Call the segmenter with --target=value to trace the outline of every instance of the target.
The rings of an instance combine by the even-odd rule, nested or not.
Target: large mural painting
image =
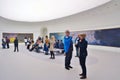
[[[10,43],[14,43],[13,42],[16,36],[18,38],[19,42],[22,42],[20,43],[24,42],[24,39],[25,37],[33,39],[33,33],[2,33],[3,38],[4,37],[8,37],[10,39]]]
[[[83,33],[87,35],[86,38],[87,42],[88,40],[89,45],[96,45],[107,46],[116,47],[120,47],[120,28],[116,28],[112,29],[105,29],[97,30],[83,31],[77,31],[71,32],[71,35],[74,34],[73,41],[75,41],[75,39],[79,33],[80,34]],[[50,33],[50,36],[54,35],[57,41],[58,40],[63,40],[64,36],[64,32],[59,32],[61,33]]]

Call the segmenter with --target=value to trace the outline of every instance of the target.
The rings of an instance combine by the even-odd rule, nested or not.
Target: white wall
[[[40,25],[37,25],[33,23],[28,23],[20,22],[16,22],[8,20],[1,18],[0,19],[0,40],[2,38],[2,34],[3,32],[14,33],[34,33],[34,39],[36,39],[40,34]]]
[[[64,30],[68,29],[72,31],[90,30],[96,29],[100,29],[111,28],[120,27],[120,0],[112,0],[112,1],[104,5],[93,9],[88,11],[82,12],[82,13],[71,16],[64,18],[59,19],[46,22],[43,23],[44,26],[48,27],[48,31],[51,32],[57,32],[66,31]]]

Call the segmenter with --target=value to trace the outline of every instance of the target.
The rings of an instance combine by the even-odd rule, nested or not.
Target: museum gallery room
[[[0,80],[120,80],[120,22],[120,0],[0,0]]]

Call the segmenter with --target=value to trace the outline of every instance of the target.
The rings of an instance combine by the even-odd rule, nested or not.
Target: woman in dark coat
[[[79,50],[80,54],[79,59],[82,70],[82,73],[78,75],[82,76],[81,77],[80,79],[86,79],[87,77],[86,63],[86,58],[88,54],[87,52],[87,48],[88,42],[85,40],[86,34],[80,34],[79,38],[80,37],[79,45],[80,51]]]

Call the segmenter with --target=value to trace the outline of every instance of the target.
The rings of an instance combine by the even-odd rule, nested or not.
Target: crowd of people
[[[5,49],[9,49],[10,47],[9,43],[10,45],[10,39],[6,36],[7,37],[3,37],[2,40],[2,48]],[[17,49],[17,52],[19,52],[18,45],[19,42],[18,41],[17,36],[14,40],[14,51],[15,53]]]
[[[62,40],[56,40],[54,36],[51,36],[49,40],[48,36],[45,37],[45,40],[42,39],[44,38],[39,37],[34,44],[34,41],[30,41],[28,45],[27,44],[27,49],[30,49],[28,50],[33,51],[35,48],[36,52],[39,52],[40,49],[44,49],[42,50],[44,51],[46,55],[48,55],[50,51],[50,59],[55,59],[55,52],[54,54],[55,49],[62,49],[63,51],[64,54],[65,52],[65,69],[68,70],[72,69],[73,67],[71,66],[71,62],[73,51],[73,44],[72,37],[75,35],[70,36],[70,32],[68,29],[65,33],[64,39],[64,43]],[[82,73],[78,75],[82,77],[79,79],[86,79],[87,77],[86,61],[87,53],[88,55],[87,51],[87,47],[88,43],[85,38],[86,36],[86,34],[80,34],[76,37],[75,41],[76,55],[75,57],[78,57],[79,59],[80,64],[82,69]],[[31,49],[30,47],[31,45]],[[26,46],[26,43],[25,44]]]
[[[55,53],[57,49],[59,53],[59,50],[61,50],[61,53],[64,53],[64,44],[62,40],[56,40],[54,36],[51,36],[49,40],[48,36],[45,36],[45,39],[41,38],[43,37],[38,37],[38,39],[34,42],[32,39],[25,37],[24,42],[25,42],[25,46],[27,46],[27,49],[30,51],[36,51],[37,53],[44,52],[46,56],[47,55],[50,54],[51,55],[50,59],[55,59]]]
[[[39,53],[42,50],[45,54],[46,55],[50,54],[50,59],[55,59],[55,50],[57,49],[62,50],[62,54],[63,52],[65,56],[65,69],[68,70],[72,69],[73,67],[71,66],[71,62],[73,51],[73,42],[72,37],[75,35],[70,36],[70,31],[68,30],[65,31],[64,42],[61,40],[56,40],[54,36],[52,36],[51,35],[50,40],[48,36],[45,36],[45,39],[41,37],[38,37],[38,38],[34,43],[33,39],[25,37],[24,39],[25,45],[29,51],[35,51]],[[86,79],[87,77],[86,61],[87,55],[88,55],[87,48],[88,43],[85,38],[86,36],[86,34],[80,34],[76,37],[75,41],[76,55],[77,56],[74,56],[79,58],[80,65],[82,69],[82,73],[78,75],[81,76],[80,79]],[[2,39],[2,45],[3,49],[8,48],[9,48],[9,45],[10,41],[8,37],[6,37]],[[18,43],[18,38],[16,37],[14,41],[14,51],[15,53],[17,49],[17,53],[19,50],[18,45],[19,41]]]

